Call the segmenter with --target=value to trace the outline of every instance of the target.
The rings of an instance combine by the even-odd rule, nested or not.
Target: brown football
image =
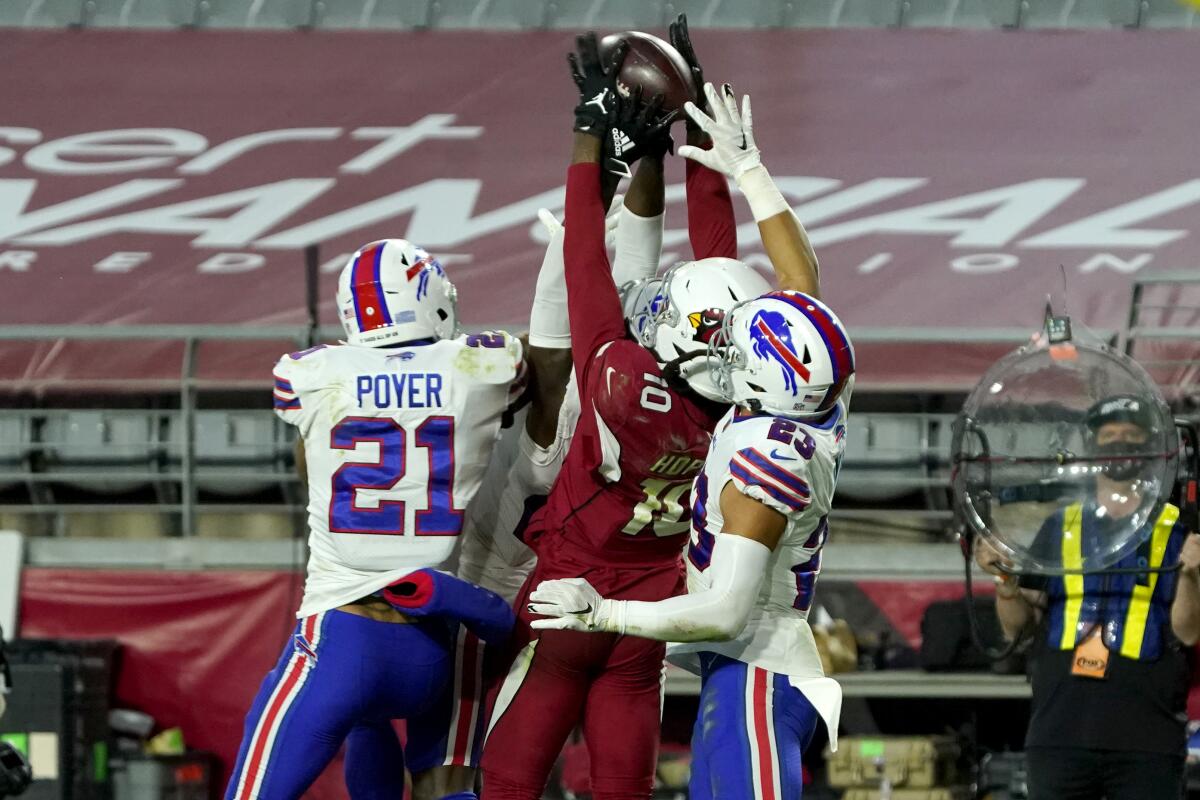
[[[678,122],[683,116],[684,102],[696,100],[690,69],[685,59],[670,43],[650,34],[635,31],[608,35],[600,41],[601,58],[605,59],[620,40],[628,41],[629,48],[618,76],[618,90],[626,97],[635,86],[641,86],[644,98],[648,99],[659,93],[664,96],[664,110],[679,110]]]

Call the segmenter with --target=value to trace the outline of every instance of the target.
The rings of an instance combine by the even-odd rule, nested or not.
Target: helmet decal
[[[800,299],[783,292],[775,292],[768,296],[787,303],[802,313],[813,325],[823,341],[831,359],[834,383],[837,383],[855,371],[854,356],[853,350],[845,333],[833,320],[823,307],[807,298]]]
[[[367,331],[391,325],[393,321],[384,298],[380,277],[380,264],[385,242],[379,241],[368,244],[356,254],[350,282],[350,288],[353,299],[354,310],[360,331]]]
[[[707,344],[710,342],[713,336],[721,327],[725,317],[725,310],[717,308],[710,308],[702,311],[690,313],[688,319],[695,333],[694,332],[693,340]]]
[[[758,312],[752,320],[749,329],[755,355],[761,358],[775,361],[782,370],[786,386],[794,397],[798,391],[797,374],[807,383],[811,377],[810,371],[805,364],[812,360],[804,361],[795,350],[790,329],[785,316],[779,312],[763,310]]]

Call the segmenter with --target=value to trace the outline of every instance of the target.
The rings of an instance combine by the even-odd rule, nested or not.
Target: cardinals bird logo
[[[687,317],[694,330],[693,340],[708,344],[714,335],[721,327],[724,320],[725,313],[722,309],[711,308],[691,313]]]
[[[776,362],[782,370],[786,388],[795,396],[798,392],[797,375],[807,383],[811,377],[811,373],[806,365],[812,362],[806,345],[803,356],[796,352],[790,329],[785,316],[779,312],[763,310],[756,314],[749,327],[749,332],[753,345],[753,353],[760,358]]]

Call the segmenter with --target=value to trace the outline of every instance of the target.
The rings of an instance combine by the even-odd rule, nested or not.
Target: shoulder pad
[[[785,514],[800,512],[810,504],[810,487],[805,479],[807,462],[789,448],[785,451],[781,448],[771,448],[761,443],[756,446],[742,448],[734,453],[729,466],[731,476],[740,491],[761,501]]]
[[[493,384],[508,384],[517,379],[523,373],[524,361],[523,347],[520,340],[503,331],[495,332],[490,331],[466,336],[459,340],[461,347],[455,357],[454,366],[460,372],[484,383]]]

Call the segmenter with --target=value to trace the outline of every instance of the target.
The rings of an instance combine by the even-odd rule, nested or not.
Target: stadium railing
[[[226,28],[421,29],[482,29],[487,30],[663,27],[677,14],[685,11],[694,27],[741,28],[879,27],[1056,28],[1107,27],[1193,27],[1197,8],[1174,0],[802,0],[506,0],[6,0],[0,4],[0,25],[38,27],[119,27],[142,28],[199,27]]]
[[[269,407],[270,379],[265,369],[261,383],[238,383],[239,404],[214,407],[198,402],[205,391],[226,391],[229,385],[196,377],[197,350],[203,342],[282,342],[300,349],[315,341],[335,341],[341,329],[300,326],[124,325],[70,326],[0,325],[0,343],[51,341],[89,342],[102,341],[181,342],[182,353],[169,407],[100,407],[89,405],[86,392],[72,392],[70,408],[7,398],[8,408],[0,412],[0,524],[55,536],[126,536],[283,538],[303,531],[303,489],[294,477],[292,428],[275,419]],[[925,534],[944,530],[949,521],[946,499],[948,446],[952,413],[856,411],[841,480],[841,496],[847,501],[834,516],[863,532],[889,527]],[[964,332],[933,329],[854,329],[856,343],[961,341],[1013,345],[1028,337],[1023,329],[986,329]],[[233,515],[259,515],[256,530],[240,527]],[[23,379],[0,379],[0,390],[22,387]],[[120,382],[127,388],[137,388],[137,380]],[[149,384],[161,393],[161,378]]]

